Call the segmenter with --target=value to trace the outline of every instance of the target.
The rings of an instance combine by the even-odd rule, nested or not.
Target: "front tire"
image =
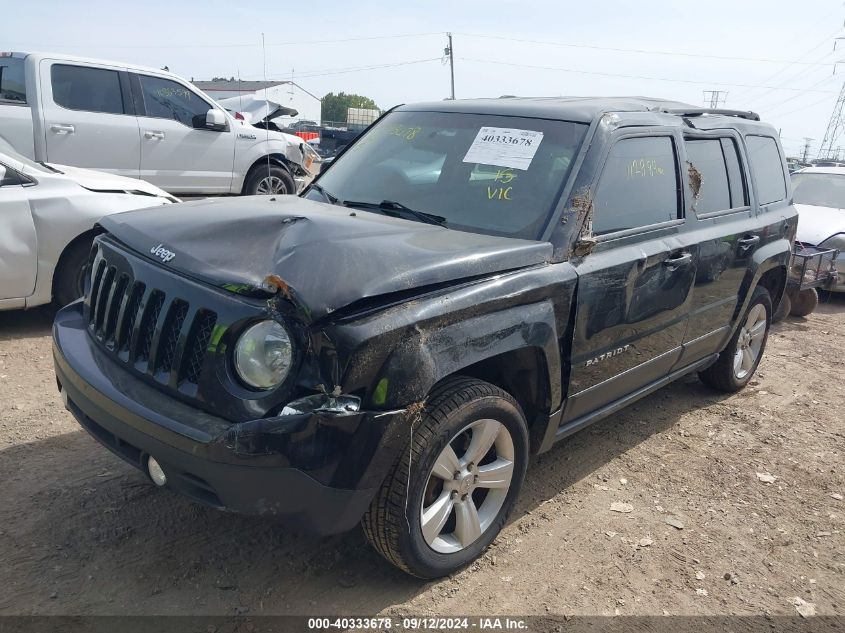
[[[476,379],[459,377],[444,381],[433,391],[418,417],[409,421],[409,445],[386,479],[362,521],[364,531],[372,545],[384,558],[409,574],[426,579],[448,575],[476,559],[490,544],[502,528],[517,497],[524,478],[528,460],[528,434],[524,415],[514,398],[494,385]]]
[[[288,171],[284,168],[276,164],[262,164],[253,168],[248,175],[243,190],[244,195],[283,195],[296,193],[296,186],[293,179]]]
[[[735,333],[714,364],[699,373],[700,379],[710,387],[727,392],[741,391],[751,379],[763,355],[772,319],[772,305],[770,293],[764,288],[758,286],[754,291],[749,305],[741,319]]]
[[[54,274],[53,299],[57,307],[63,307],[83,296],[86,276],[88,272],[88,260],[94,238],[89,239],[81,239],[67,248],[61,257]]]

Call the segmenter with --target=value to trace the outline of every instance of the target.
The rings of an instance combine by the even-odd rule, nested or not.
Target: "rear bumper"
[[[108,449],[145,473],[148,455],[154,457],[165,471],[168,487],[209,506],[243,513],[278,515],[298,527],[324,535],[349,530],[360,520],[376,491],[387,466],[384,453],[377,450],[395,444],[390,441],[392,422],[401,412],[361,412],[337,415],[314,412],[233,424],[169,397],[127,372],[102,353],[88,335],[79,302],[58,312],[53,328],[53,354],[57,380],[67,407],[83,428]],[[342,459],[358,447],[358,460]],[[337,481],[349,482],[349,487],[338,485]]]

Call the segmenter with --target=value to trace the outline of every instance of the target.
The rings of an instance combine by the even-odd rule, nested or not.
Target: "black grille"
[[[202,307],[195,309],[183,298],[169,296],[153,282],[154,276],[144,281],[133,279],[136,272],[117,257],[110,257],[107,250],[102,250],[95,260],[87,302],[90,333],[107,351],[134,371],[148,376],[160,383],[176,388],[185,383],[199,385],[207,352],[217,320],[217,313]]]
[[[165,297],[164,293],[158,290],[153,290],[150,295],[145,309],[140,328],[138,348],[136,359],[143,361],[149,361],[152,344],[159,315],[163,306]]]
[[[159,353],[157,357],[157,364],[156,371],[170,372],[173,366],[173,362],[184,322],[188,309],[188,304],[183,301],[177,299],[171,303],[166,320],[161,333]]]
[[[200,376],[204,359],[216,322],[216,313],[206,310],[198,311],[188,336],[188,341],[185,352],[185,359],[182,365],[183,370],[180,376],[180,382],[186,381],[197,385]]]

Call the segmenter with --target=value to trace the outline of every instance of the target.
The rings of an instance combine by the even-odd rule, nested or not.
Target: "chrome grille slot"
[[[116,271],[115,266],[109,266],[103,276],[102,281],[98,290],[96,303],[94,328],[96,333],[101,336],[103,324],[109,297],[112,290],[112,284]]]
[[[124,301],[129,278],[127,274],[124,273],[119,276],[117,281],[113,286],[109,297],[103,329],[103,340],[108,344],[113,344],[119,310]]]
[[[139,282],[135,282],[132,287],[131,293],[127,302],[116,338],[116,348],[120,353],[128,352],[132,334],[137,318],[146,287],[144,283]]]
[[[136,360],[143,361],[149,361],[152,343],[158,318],[164,303],[165,294],[158,290],[152,290],[148,298],[140,326],[138,337],[138,346],[136,356]]]

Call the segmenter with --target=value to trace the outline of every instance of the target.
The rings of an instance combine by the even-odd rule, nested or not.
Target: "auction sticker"
[[[492,127],[482,127],[462,161],[466,163],[478,163],[522,170],[527,170],[543,138],[543,133],[538,131]]]

